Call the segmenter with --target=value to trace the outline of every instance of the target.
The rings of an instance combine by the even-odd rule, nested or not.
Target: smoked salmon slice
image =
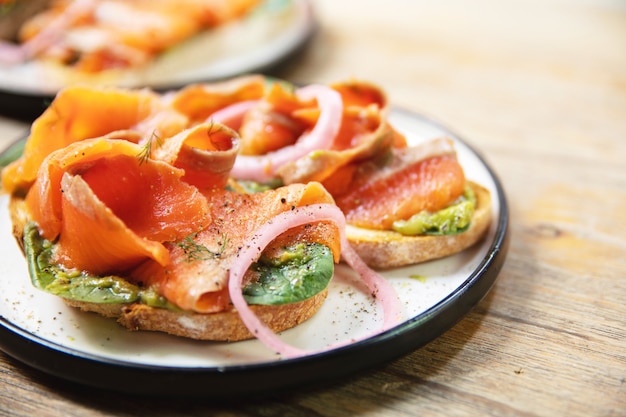
[[[466,182],[464,172],[454,153],[451,141],[442,139],[421,146],[390,150],[387,154],[351,166],[349,170],[338,171],[335,178],[331,177],[327,180],[326,187],[336,191],[333,195],[337,205],[344,213],[349,224],[370,229],[383,229],[390,230],[394,221],[405,220],[422,211],[434,212],[446,207],[463,193]],[[334,181],[341,182],[338,186]]]
[[[136,131],[135,141],[147,140],[154,136],[162,138],[174,135],[187,126],[189,120],[183,115],[174,111],[161,101],[161,97],[156,93],[146,90],[134,90],[76,87],[72,87],[60,91],[52,103],[32,125],[30,134],[26,143],[23,156],[5,168],[2,173],[2,185],[5,191],[13,193],[19,190],[26,191],[34,181],[39,167],[45,158],[52,152],[77,141],[108,135],[115,138],[115,131]]]
[[[130,273],[131,277],[147,286],[155,286],[162,295],[182,309],[205,313],[210,313],[224,310],[230,302],[228,294],[228,273],[230,266],[236,259],[241,248],[250,243],[257,229],[277,214],[301,206],[320,203],[332,203],[332,198],[319,183],[297,184],[261,193],[243,194],[217,189],[208,197],[210,222],[206,228],[178,242],[168,243],[171,263],[163,269],[153,260],[147,261]],[[320,243],[329,247],[334,254],[335,262],[339,262],[340,250],[339,232],[335,224],[323,222],[316,222],[287,231],[280,236],[264,252],[269,255],[291,243],[298,242]]]
[[[311,102],[308,108],[297,98],[293,91],[289,91],[286,87],[279,83],[273,83],[261,101],[243,116],[240,126],[236,126],[241,136],[241,153],[245,155],[262,155],[294,144],[303,133],[314,126],[319,116],[319,111]]]
[[[255,75],[249,75],[222,82],[207,84],[194,84],[187,86],[165,98],[168,103],[173,109],[189,118],[191,124],[202,123],[208,121],[211,115],[224,108],[237,103],[248,101],[255,101],[260,99],[265,95],[266,81],[263,76]]]
[[[169,264],[169,253],[162,243],[178,239],[202,228],[207,220],[208,204],[205,197],[194,187],[182,181],[183,171],[163,162],[154,160],[141,161],[141,147],[128,141],[99,138],[77,142],[53,153],[44,161],[34,184],[26,196],[26,203],[32,219],[38,224],[42,236],[51,241],[58,241],[54,260],[69,269],[75,268],[97,275],[123,272],[147,258],[153,259],[161,265]]]
[[[280,83],[274,83],[263,98],[243,116],[241,126],[231,126],[239,131],[241,138],[241,157],[236,163],[232,176],[264,182],[270,177],[279,178],[286,184],[313,181],[322,181],[338,169],[352,161],[369,157],[390,146],[399,147],[406,146],[406,140],[386,122],[388,104],[382,90],[372,85],[356,81],[326,87],[338,97],[339,104],[327,97],[331,95],[318,86],[318,92],[311,97],[310,86],[302,88],[289,88]],[[307,152],[299,152],[299,148],[307,148]],[[304,144],[320,142],[318,146]],[[259,166],[250,170],[249,166]],[[337,128],[329,128],[336,124]]]
[[[195,186],[202,191],[225,187],[227,183],[239,149],[239,142],[237,133],[231,129],[219,123],[206,122],[185,130],[163,141],[156,140],[146,144],[146,151],[151,157],[165,162],[184,171],[183,180],[188,183]]]

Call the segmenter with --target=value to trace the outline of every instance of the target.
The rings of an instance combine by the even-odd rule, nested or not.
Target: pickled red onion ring
[[[296,95],[302,100],[316,99],[321,112],[314,128],[301,136],[294,145],[288,146],[266,154],[257,156],[245,155],[239,155],[232,170],[231,175],[237,179],[265,182],[274,178],[276,170],[287,163],[294,161],[316,150],[329,149],[338,133],[341,125],[343,110],[342,98],[338,92],[327,86],[313,84],[297,90]]]
[[[236,261],[231,267],[229,275],[229,293],[231,300],[241,319],[250,332],[266,346],[276,352],[286,357],[291,358],[319,352],[300,349],[284,342],[255,315],[246,302],[242,294],[242,280],[250,265],[258,259],[266,246],[285,230],[312,222],[325,221],[334,221],[340,229],[341,251],[343,260],[360,275],[368,289],[382,307],[384,318],[380,332],[387,330],[397,324],[401,317],[401,306],[394,289],[385,279],[367,266],[350,245],[347,239],[345,231],[345,217],[338,207],[332,204],[319,204],[300,207],[279,214],[259,228],[250,244],[244,247],[239,254]],[[328,347],[323,350],[351,343],[355,340],[351,339]]]
[[[207,118],[207,122],[215,122],[223,124],[235,130],[239,130],[241,126],[245,114],[253,108],[258,102],[258,100],[247,100],[232,104],[214,112]]]

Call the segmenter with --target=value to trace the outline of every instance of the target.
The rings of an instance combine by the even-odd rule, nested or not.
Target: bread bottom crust
[[[197,340],[233,342],[250,339],[254,337],[246,327],[235,309],[231,309],[223,312],[206,314],[174,311],[138,303],[128,304],[103,304],[64,299],[67,305],[88,312],[96,313],[108,318],[116,318],[119,324],[133,331],[156,331]],[[301,302],[279,305],[250,305],[251,309],[269,328],[278,333],[296,326],[311,318],[321,307],[327,296],[329,290],[325,290]]]

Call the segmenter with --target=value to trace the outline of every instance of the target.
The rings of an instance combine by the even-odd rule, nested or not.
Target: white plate
[[[256,340],[233,343],[197,342],[163,334],[127,331],[111,320],[79,312],[64,305],[59,298],[37,290],[31,286],[26,264],[12,236],[6,196],[0,197],[0,252],[3,258],[0,264],[0,348],[21,360],[45,371],[89,385],[147,393],[209,396],[260,392],[272,389],[280,389],[340,376],[379,364],[416,349],[441,334],[464,316],[490,289],[504,261],[507,248],[508,211],[503,190],[492,170],[473,149],[451,132],[422,116],[402,111],[393,111],[391,123],[406,136],[411,144],[445,135],[454,138],[460,161],[468,177],[489,189],[493,196],[493,222],[484,240],[471,248],[448,258],[384,272],[399,294],[405,309],[405,320],[394,329],[343,347],[302,358],[282,360]],[[381,312],[356,282],[352,271],[340,264],[331,285],[327,301],[313,318],[280,336],[302,349],[319,349],[339,341],[357,339],[377,329],[381,322]],[[95,374],[105,371],[99,378],[76,371],[75,363]],[[181,378],[180,386],[164,388],[163,382]],[[202,388],[203,383],[212,383],[213,390]],[[50,361],[42,361],[41,357],[51,357]]]

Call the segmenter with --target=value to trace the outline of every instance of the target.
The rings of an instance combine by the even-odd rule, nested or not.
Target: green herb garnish
[[[162,144],[162,139],[154,131],[153,133],[146,143],[143,146],[140,152],[137,156],[140,165],[148,161],[151,157],[153,145],[156,141],[156,145],[160,147]]]

